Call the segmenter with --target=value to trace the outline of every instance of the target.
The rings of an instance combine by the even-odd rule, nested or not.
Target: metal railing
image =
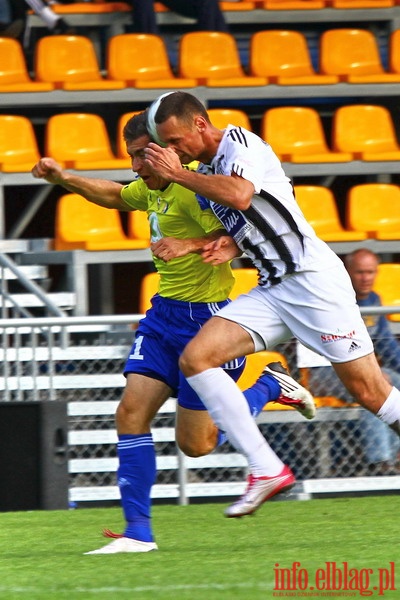
[[[77,502],[116,500],[119,496],[116,480],[117,461],[114,416],[125,382],[122,372],[133,338],[133,329],[142,315],[128,315],[89,317],[57,317],[0,319],[0,397],[2,402],[60,400],[68,404],[70,499]],[[295,471],[299,482],[296,493],[312,494],[352,489],[356,490],[395,489],[400,488],[400,477],[377,470],[370,470],[365,458],[363,408],[354,407],[348,408],[319,407],[315,421],[306,421],[294,410],[264,410],[258,420],[260,428],[274,449]],[[175,400],[170,398],[156,417],[152,429],[156,447],[158,478],[153,490],[153,498],[174,498],[182,504],[192,497],[212,497],[236,495],[242,493],[246,474],[246,462],[227,442],[209,455],[197,459],[184,457],[176,448],[174,426]],[[287,357],[292,372],[296,373],[294,339],[278,349]],[[361,311],[367,314],[400,314],[400,307],[375,307]],[[395,331],[399,323],[392,323]]]

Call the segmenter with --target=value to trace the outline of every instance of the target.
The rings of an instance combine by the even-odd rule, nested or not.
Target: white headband
[[[147,120],[147,128],[150,135],[153,140],[162,147],[167,146],[160,139],[158,135],[157,130],[155,119],[158,109],[162,100],[173,92],[167,92],[156,99],[150,106],[148,111]]]

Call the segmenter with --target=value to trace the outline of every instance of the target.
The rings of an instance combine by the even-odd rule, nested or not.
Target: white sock
[[[388,397],[383,404],[377,413],[377,417],[382,421],[388,424],[400,436],[400,392],[397,388],[393,387]]]
[[[188,382],[204,403],[218,428],[225,432],[229,440],[235,448],[247,458],[250,471],[254,476],[277,476],[285,466],[266,441],[250,413],[246,399],[234,381],[220,368],[212,368],[201,373],[187,378]]]

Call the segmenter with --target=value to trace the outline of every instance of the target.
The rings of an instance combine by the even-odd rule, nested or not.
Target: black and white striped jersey
[[[323,241],[319,239],[305,218],[295,199],[291,181],[285,174],[280,162],[270,146],[257,135],[240,127],[229,125],[225,131],[217,152],[210,165],[200,164],[199,171],[208,174],[221,174],[229,176],[234,173],[253,183],[255,191],[250,207],[244,211],[239,211],[198,196],[199,203],[209,204],[227,231],[235,240],[241,250],[249,256],[259,272],[259,284],[266,286],[277,284],[287,275],[305,270],[318,270],[337,263],[339,259]]]

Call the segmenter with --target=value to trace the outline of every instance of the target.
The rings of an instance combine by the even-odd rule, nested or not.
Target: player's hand
[[[173,181],[175,172],[182,170],[182,167],[179,156],[170,148],[163,148],[154,143],[149,143],[145,150],[145,163],[155,172],[160,176],[168,181]]]
[[[150,248],[152,253],[158,258],[159,258],[165,262],[168,262],[173,259],[179,257],[187,255],[191,250],[189,240],[173,238],[174,237],[164,237],[158,241],[151,244]]]
[[[63,170],[60,164],[53,159],[49,157],[43,157],[36,164],[32,169],[32,174],[35,178],[39,178],[44,179],[52,183],[58,183],[62,178],[62,172]]]
[[[203,262],[211,264],[215,266],[229,261],[236,257],[241,255],[241,252],[233,239],[229,235],[225,236],[222,236],[204,246],[202,253]]]

